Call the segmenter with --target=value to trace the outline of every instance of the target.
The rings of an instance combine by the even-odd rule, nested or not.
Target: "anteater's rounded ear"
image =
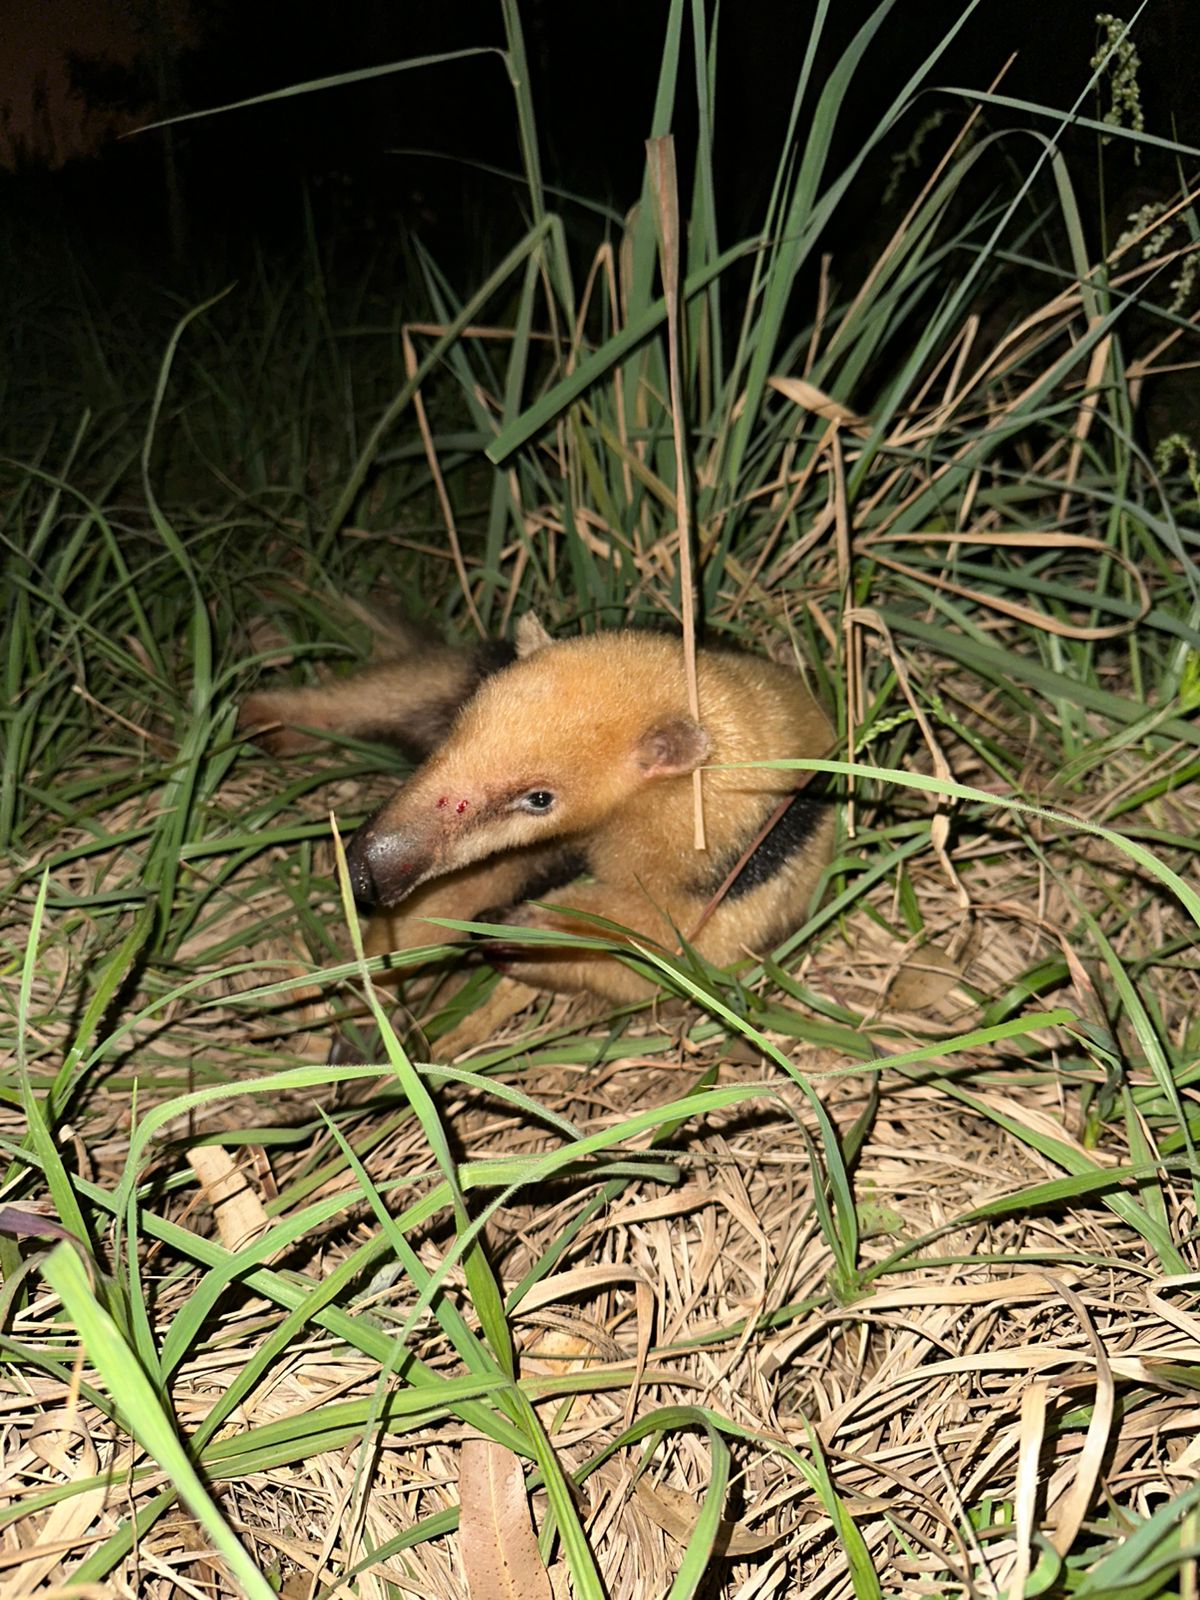
[[[517,624],[515,635],[516,652],[518,659],[523,659],[552,643],[551,637],[536,614],[531,611],[523,614]]]
[[[635,748],[635,759],[643,778],[653,779],[677,776],[693,772],[706,760],[711,750],[711,740],[702,726],[689,716],[678,715],[654,724],[641,735]]]

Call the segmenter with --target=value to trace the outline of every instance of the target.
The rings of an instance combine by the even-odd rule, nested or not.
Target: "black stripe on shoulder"
[[[393,721],[362,725],[358,731],[360,737],[377,740],[395,746],[412,759],[422,759],[445,742],[461,709],[474,695],[484,680],[516,660],[516,647],[504,640],[484,641],[468,649],[440,647],[441,655],[455,661],[460,674],[457,682],[446,692],[433,692],[425,703],[411,709],[399,726]],[[420,656],[414,655],[411,659],[413,673],[420,673]]]
[[[542,865],[522,886],[516,898],[523,901],[544,899],[554,891],[578,879],[589,871],[589,863],[586,855],[581,849],[565,848],[562,853]]]
[[[796,793],[787,809],[753,851],[726,893],[726,900],[734,900],[766,884],[782,870],[790,860],[805,848],[827,815],[832,802],[824,793],[810,793],[808,789]],[[703,897],[716,894],[735,867],[744,849],[745,844],[712,866],[702,883],[695,886],[695,892]],[[762,827],[770,814],[770,809],[760,816],[755,831]],[[755,835],[749,833],[746,843]]]
[[[488,640],[472,648],[470,653],[471,675],[469,693],[473,692],[486,678],[512,664],[518,658],[515,644],[505,640]]]
[[[532,867],[528,878],[514,894],[511,901],[476,912],[472,920],[481,922],[504,923],[512,920],[511,914],[515,907],[525,902],[553,898],[554,893],[589,872],[589,863],[585,853],[580,850],[567,847],[549,860]]]

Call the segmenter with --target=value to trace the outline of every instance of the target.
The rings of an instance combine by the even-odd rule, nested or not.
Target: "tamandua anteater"
[[[373,954],[443,941],[449,935],[422,919],[447,917],[613,937],[589,918],[600,918],[672,952],[686,939],[718,967],[767,948],[801,923],[832,849],[834,818],[830,803],[800,792],[758,844],[763,828],[798,784],[795,772],[738,764],[827,754],[834,736],[830,723],[798,672],[751,655],[706,648],[697,652],[700,719],[690,715],[682,645],[668,636],[638,631],[605,632],[554,643],[531,616],[519,627],[517,647],[493,643],[469,650],[414,645],[398,658],[328,686],[256,693],[243,704],[238,726],[275,754],[293,754],[331,733],[388,740],[426,758],[407,782],[356,831],[347,850],[350,875],[360,906],[373,912],[367,947]],[[650,978],[603,953],[506,944],[501,965],[524,983],[556,991],[588,990],[611,1001],[639,1000],[655,991]],[[694,848],[692,772],[701,767],[707,850]]]

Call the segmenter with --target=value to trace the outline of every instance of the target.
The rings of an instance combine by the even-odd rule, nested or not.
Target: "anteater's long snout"
[[[415,839],[409,831],[381,826],[382,812],[377,812],[360,826],[351,838],[346,854],[351,886],[360,911],[393,907],[430,874],[433,865],[432,854],[428,845]]]

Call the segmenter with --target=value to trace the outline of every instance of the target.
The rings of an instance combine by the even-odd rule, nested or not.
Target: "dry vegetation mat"
[[[642,201],[581,259],[542,184],[517,12],[505,9],[531,228],[468,299],[419,251],[408,255],[412,300],[375,341],[343,338],[315,256],[301,293],[264,281],[190,313],[153,355],[91,307],[21,306],[79,344],[76,397],[48,364],[27,448],[3,467],[7,620],[0,828],[14,867],[0,897],[3,1024],[14,1046],[0,1081],[6,1188],[0,1206],[0,1595],[647,1596],[1193,1596],[1200,1553],[1200,1322],[1197,897],[1200,658],[1196,448],[1181,436],[1148,453],[1138,406],[1157,374],[1195,364],[1195,299],[1177,298],[1200,233],[1188,188],[1099,250],[1059,149],[1063,118],[1008,144],[1001,92],[980,93],[924,147],[884,248],[851,283],[821,253],[829,217],[912,131],[913,80],[842,169],[829,154],[838,107],[859,56],[898,23],[882,6],[821,83],[805,68],[762,228],[731,249],[718,244],[711,161],[713,54],[700,8],[670,7],[653,137],[670,134],[681,75],[700,86],[695,191],[673,217],[661,144]],[[328,815],[346,832],[403,771],[386,753],[347,743],[288,768],[233,737],[237,698],[265,676],[334,673],[370,649],[359,599],[388,592],[460,635],[503,633],[529,607],[557,631],[702,614],[709,635],[804,658],[840,729],[829,773],[844,817],[837,856],[805,928],[725,973],[683,952],[647,953],[662,999],[614,1012],[521,989],[460,948],[435,944],[382,986],[346,912]],[[1079,102],[1085,130],[1124,34],[1119,25]],[[93,361],[108,338],[125,366]],[[358,1049],[330,1065],[334,1034]]]

